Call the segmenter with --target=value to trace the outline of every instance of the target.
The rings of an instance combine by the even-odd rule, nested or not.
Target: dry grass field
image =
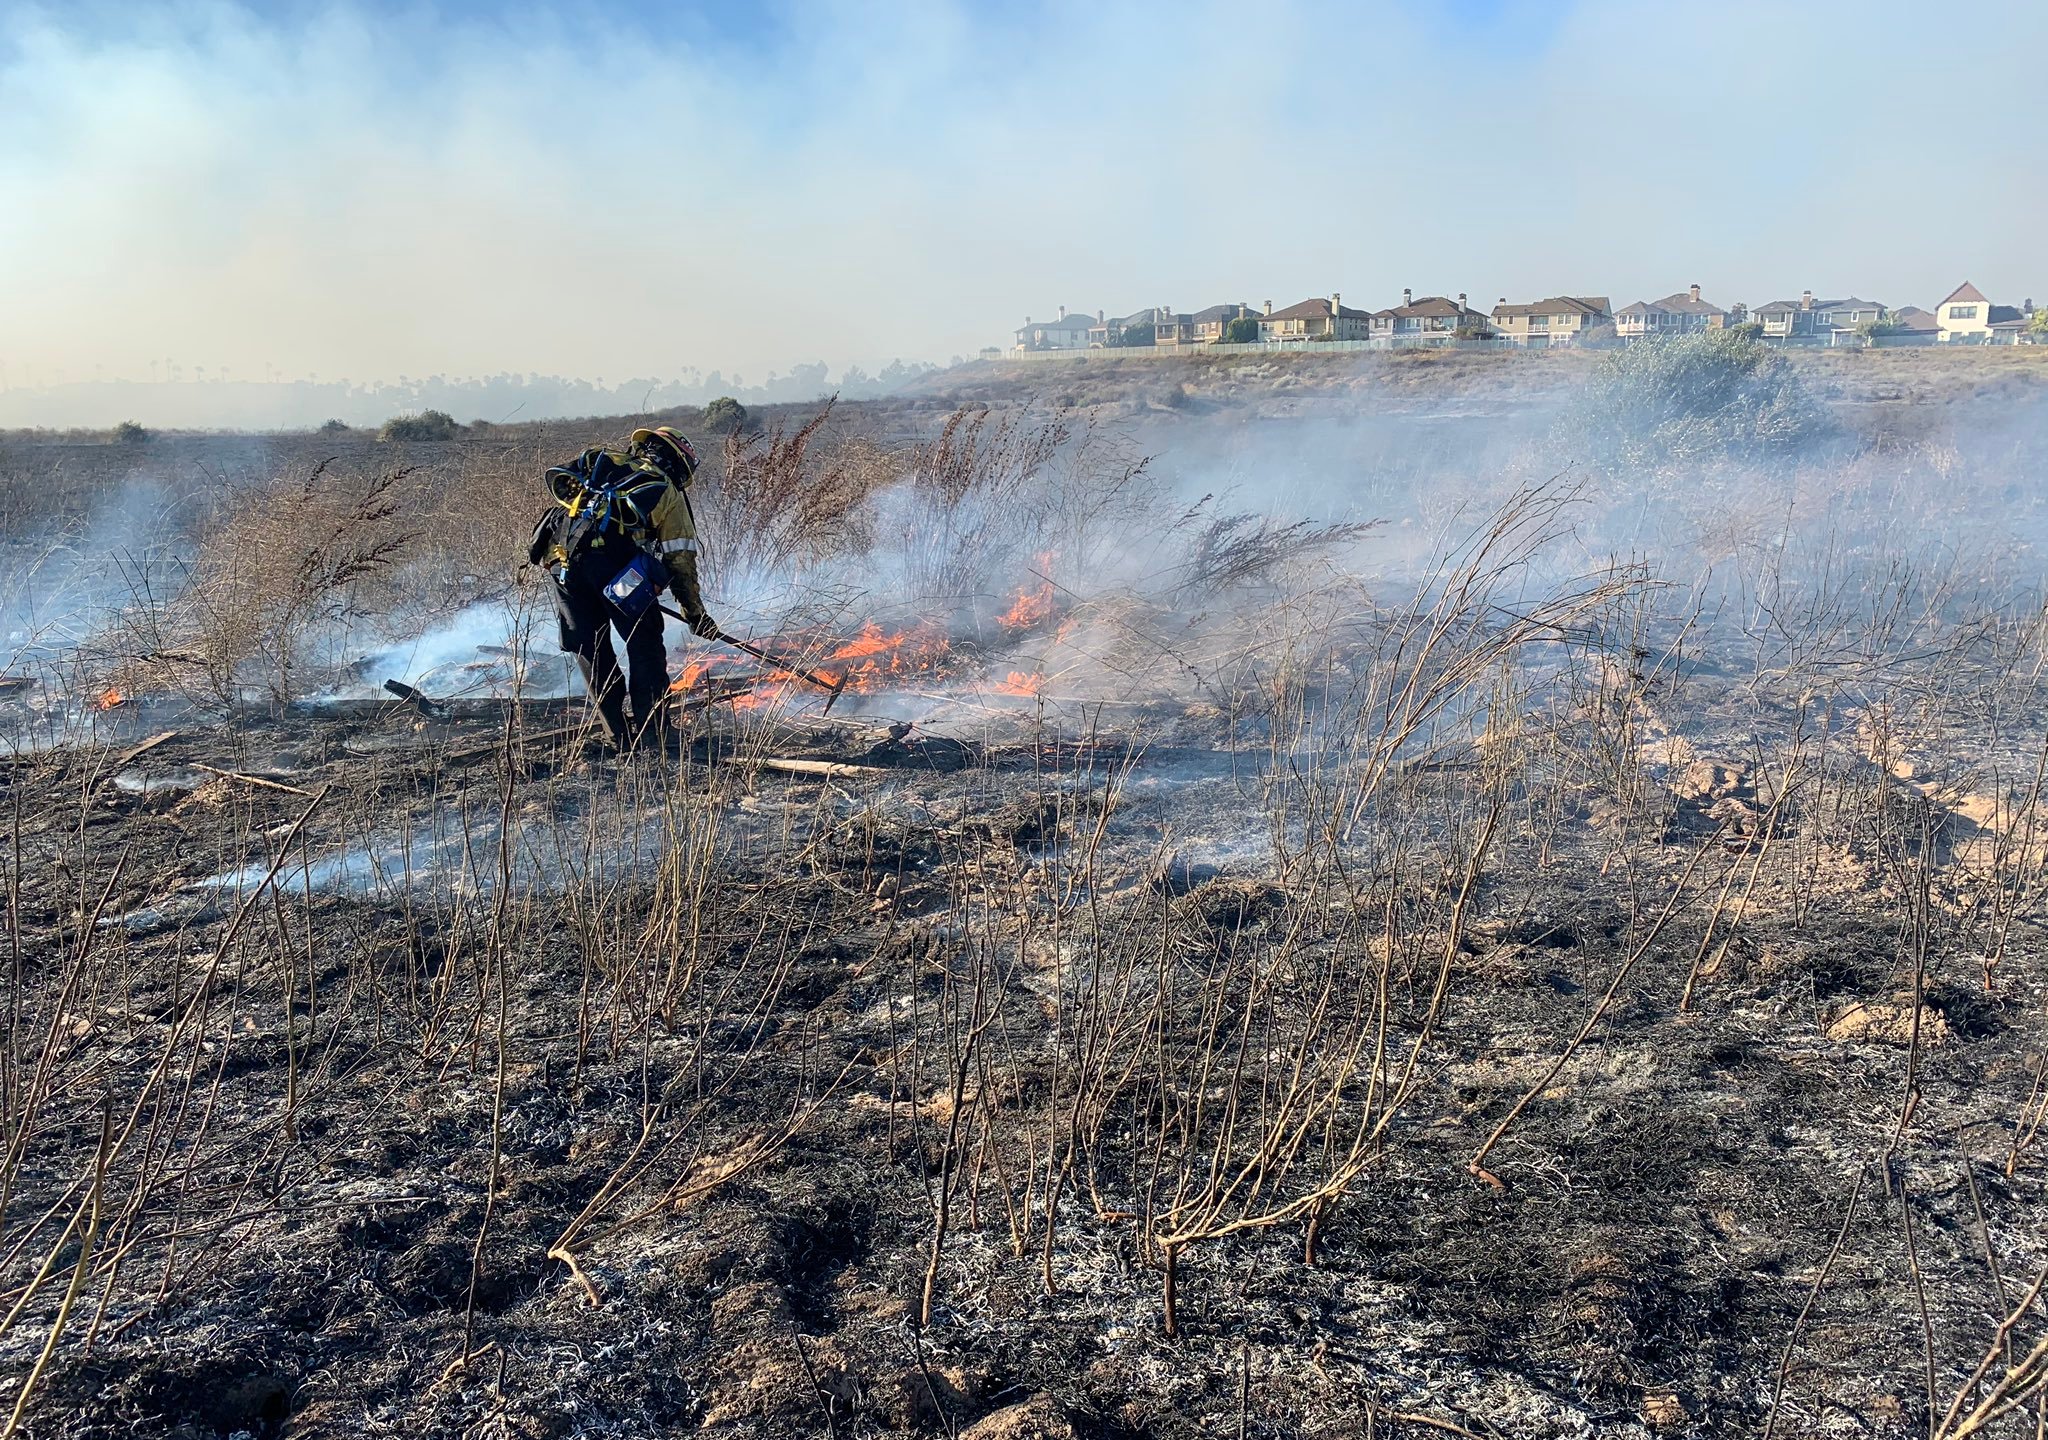
[[[1617,378],[1587,355],[1127,366],[954,372],[899,401],[766,416],[717,455],[699,484],[713,608],[737,629],[848,682],[835,705],[746,661],[675,642],[677,750],[595,761],[523,551],[541,466],[624,422],[510,427],[421,447],[344,437],[0,438],[7,864],[0,1100],[0,1429],[38,1437],[510,1436],[2006,1436],[2038,1435],[2048,1403],[2048,1020],[2043,375],[2032,354],[1809,356],[1651,425],[1656,374]]]

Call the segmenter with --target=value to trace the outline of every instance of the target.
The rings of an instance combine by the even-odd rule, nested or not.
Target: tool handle
[[[720,629],[715,636],[717,640],[749,654],[780,671],[826,691],[834,701],[844,687],[844,681],[831,681],[818,674],[781,660],[763,649]],[[688,624],[687,619],[680,612],[662,603],[660,611]]]

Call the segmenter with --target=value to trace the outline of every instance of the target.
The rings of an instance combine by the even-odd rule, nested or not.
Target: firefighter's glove
[[[554,544],[558,521],[559,509],[551,507],[538,520],[531,534],[527,556],[527,564],[531,566],[542,565]]]
[[[688,623],[693,633],[702,638],[709,640],[718,640],[721,635],[720,627],[713,617],[700,610]]]

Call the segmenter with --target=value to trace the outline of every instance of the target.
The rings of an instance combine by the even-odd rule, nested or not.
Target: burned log
[[[841,762],[792,757],[750,757],[744,762],[759,768],[784,773],[831,778],[856,778],[875,775],[886,767],[857,765]]]
[[[960,740],[939,736],[911,736],[909,725],[899,724],[891,726],[887,737],[871,746],[863,755],[863,763],[871,766],[895,768],[926,768],[943,772],[957,771],[979,762],[984,757],[978,748]]]
[[[452,712],[446,704],[432,699],[414,687],[399,681],[387,679],[382,686],[385,690],[410,704],[428,719],[443,720],[450,718]]]

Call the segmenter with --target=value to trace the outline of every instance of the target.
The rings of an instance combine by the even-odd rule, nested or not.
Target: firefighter
[[[534,530],[528,562],[545,567],[554,582],[562,650],[575,655],[613,749],[664,744],[670,731],[664,699],[668,682],[660,594],[672,589],[686,624],[698,635],[715,639],[719,627],[705,611],[698,582],[696,530],[686,488],[698,467],[695,452],[687,438],[669,426],[635,430],[623,450],[596,446],[545,473],[551,502]],[[623,683],[611,635],[615,629],[625,646],[630,683]],[[625,708],[630,687],[631,721]]]

